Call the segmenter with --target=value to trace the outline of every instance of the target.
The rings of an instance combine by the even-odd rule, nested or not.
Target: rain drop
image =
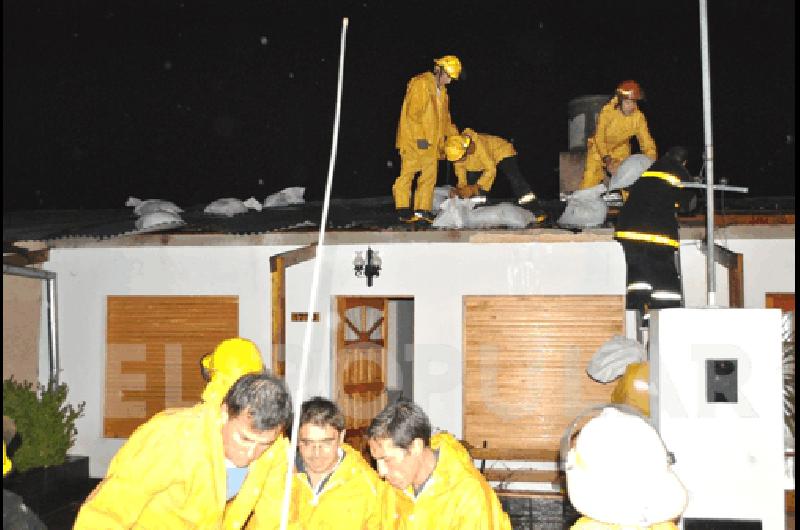
[[[265,36],[261,36],[260,41],[261,44],[263,45],[267,45],[268,43],[268,38]]]
[[[393,168],[393,161],[389,160],[387,160],[386,165],[387,168]]]

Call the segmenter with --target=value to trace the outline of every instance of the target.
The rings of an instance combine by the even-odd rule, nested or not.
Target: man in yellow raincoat
[[[408,83],[397,129],[396,144],[401,160],[400,173],[392,188],[395,205],[400,220],[406,222],[422,221],[433,222],[432,212],[434,188],[436,184],[438,160],[442,159],[444,138],[458,132],[451,119],[446,85],[460,76],[462,68],[460,60],[451,54],[435,60],[433,72],[426,72],[413,77]],[[410,203],[412,183],[416,173],[420,173],[414,198],[413,212]]]
[[[453,163],[457,184],[453,194],[462,198],[484,197],[491,190],[498,171],[502,173],[508,181],[517,199],[517,203],[533,212],[538,222],[544,220],[545,216],[539,205],[537,197],[521,172],[517,159],[517,153],[512,143],[500,137],[476,132],[466,127],[460,135],[449,136],[445,142],[445,154],[447,159]]]
[[[170,409],[158,414],[137,429],[112,460],[106,477],[92,493],[82,506],[75,524],[75,529],[142,528],[241,528],[250,514],[256,499],[261,495],[261,484],[254,484],[235,472],[256,462],[270,469],[273,461],[285,460],[285,446],[277,442],[291,414],[291,399],[282,381],[266,373],[251,374],[238,378],[220,403],[205,402],[190,408]],[[226,510],[226,505],[233,496],[252,499],[252,503],[237,510]]]
[[[432,436],[430,421],[422,409],[414,403],[401,401],[388,406],[372,420],[367,432],[371,454],[377,462],[379,474],[394,487],[398,528],[410,529],[511,530],[509,516],[504,512],[496,494],[475,467],[466,449],[449,433],[439,433]]]
[[[289,518],[291,528],[313,529],[370,530],[390,527],[384,523],[384,503],[388,488],[376,473],[356,450],[344,442],[345,420],[336,403],[321,397],[314,397],[303,403],[299,423],[298,445],[299,453],[296,459]],[[255,529],[262,527],[260,517],[260,505],[256,510],[251,526]],[[263,496],[261,502],[270,504],[276,500]],[[394,517],[387,519],[393,528]]]
[[[638,108],[638,101],[643,99],[643,92],[637,81],[625,80],[618,85],[615,95],[602,109],[598,116],[594,135],[587,142],[587,153],[581,189],[591,188],[603,182],[607,172],[612,175],[616,172],[621,162],[631,154],[630,141],[635,135],[642,153],[654,160],[657,158],[656,144],[650,134],[645,116]]]

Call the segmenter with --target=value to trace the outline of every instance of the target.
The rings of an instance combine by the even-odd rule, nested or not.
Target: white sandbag
[[[432,205],[433,212],[438,212],[443,204],[450,196],[450,191],[454,189],[452,186],[445,185],[447,186],[438,186],[434,188],[434,192],[433,207]]]
[[[445,199],[441,206],[439,213],[432,224],[433,227],[440,228],[464,228],[468,226],[470,212],[475,206],[473,202],[468,199],[461,199],[457,197]]]
[[[219,215],[228,217],[247,212],[249,208],[261,211],[262,207],[261,203],[252,197],[244,201],[234,198],[224,198],[216,200],[206,206],[203,213],[214,215]]]
[[[524,228],[531,224],[535,221],[535,217],[532,212],[519,206],[509,203],[500,203],[500,204],[482,207],[473,209],[470,213],[469,220],[469,227],[474,228],[504,227],[513,228]]]
[[[435,219],[432,226],[438,228],[483,228],[496,227],[523,228],[534,222],[534,216],[530,211],[510,203],[505,203],[477,208],[472,200],[455,197],[447,199],[442,205],[440,212]]]
[[[608,189],[611,190],[626,188],[632,185],[640,176],[644,172],[653,164],[654,160],[643,154],[635,154],[626,158],[620,165],[616,173],[611,178],[608,185]]]
[[[137,230],[149,230],[166,229],[184,225],[185,223],[177,213],[162,211],[157,211],[144,214],[138,218],[135,224]]]
[[[149,199],[143,201],[134,197],[129,197],[125,205],[130,207],[134,207],[134,213],[140,216],[157,212],[168,212],[178,214],[184,211],[180,207],[169,201],[158,199]]]
[[[305,189],[304,187],[290,187],[273,194],[266,197],[263,204],[264,207],[272,207],[285,206],[297,204],[302,204],[305,202],[303,197]]]
[[[570,228],[588,228],[602,225],[605,221],[608,210],[608,206],[601,196],[606,192],[606,187],[603,183],[591,188],[575,191],[567,200],[566,208],[560,217],[557,222],[560,226]]]
[[[605,342],[592,357],[587,367],[587,374],[593,379],[601,383],[608,383],[622,376],[629,364],[642,362],[646,360],[646,352],[644,346],[637,341],[617,335]]]

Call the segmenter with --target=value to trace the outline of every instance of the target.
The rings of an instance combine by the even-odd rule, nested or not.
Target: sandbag
[[[214,201],[205,207],[204,213],[212,215],[217,215],[231,217],[238,214],[245,213],[250,209],[254,209],[258,211],[262,211],[262,204],[253,197],[244,201],[234,198],[222,198]]]
[[[166,229],[184,225],[185,223],[177,213],[162,211],[157,211],[142,215],[135,223],[136,229],[141,231],[146,230],[155,230]]]
[[[303,196],[305,191],[305,187],[289,187],[266,197],[263,204],[264,207],[275,207],[302,204],[305,202]]]
[[[142,201],[143,200],[133,197],[129,197],[125,205],[130,207],[134,207],[134,213],[140,216],[157,212],[168,212],[178,214],[184,211],[180,207],[169,201],[158,199],[150,199]]]
[[[609,179],[608,189],[611,190],[626,188],[632,185],[640,176],[644,172],[653,164],[654,160],[643,154],[635,154],[626,158],[620,165],[616,173]]]
[[[617,335],[605,342],[592,357],[587,367],[587,374],[593,379],[601,383],[608,383],[622,376],[629,364],[642,362],[646,360],[646,352],[643,345],[636,341],[622,336]]]
[[[606,192],[606,187],[603,183],[591,188],[575,191],[567,200],[567,204],[565,210],[559,218],[557,224],[563,227],[572,228],[587,228],[600,226],[604,223],[608,212],[608,207],[602,196]]]

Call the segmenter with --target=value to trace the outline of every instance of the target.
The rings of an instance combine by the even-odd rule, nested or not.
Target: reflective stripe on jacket
[[[511,530],[510,518],[503,510],[496,494],[473,464],[471,457],[463,446],[450,433],[438,433],[431,438],[431,446],[433,450],[439,450],[438,462],[427,484],[417,497],[413,497],[413,487],[403,493],[394,489],[399,517],[398,528],[407,529]]]
[[[488,134],[476,133],[473,129],[465,128],[462,134],[470,136],[475,146],[474,154],[467,154],[463,162],[454,163],[454,170],[460,187],[467,185],[467,172],[479,171],[483,172],[476,184],[487,193],[491,189],[497,173],[497,164],[504,159],[518,154],[512,143],[502,138]]]

